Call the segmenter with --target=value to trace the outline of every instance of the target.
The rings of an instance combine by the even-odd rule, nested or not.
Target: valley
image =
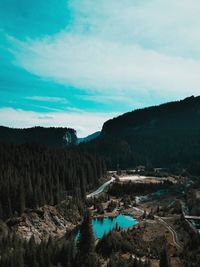
[[[184,198],[185,193],[183,188],[188,188],[187,179],[179,175],[167,174],[163,176],[153,173],[149,176],[145,174],[140,175],[135,169],[130,176],[130,171],[115,171],[107,173],[107,181],[100,185],[99,188],[86,195],[86,205],[91,213],[92,223],[97,249],[101,242],[101,238],[105,239],[109,234],[110,230],[115,236],[115,232],[124,235],[132,245],[126,252],[120,252],[120,257],[125,260],[131,257],[142,262],[149,262],[151,267],[159,267],[160,259],[163,243],[165,243],[167,253],[171,267],[180,267],[184,266],[184,261],[182,255],[184,248],[187,244],[189,235],[189,231],[192,231],[192,226],[184,214],[183,209],[186,205]],[[28,240],[33,236],[37,243],[46,241],[51,237],[58,240],[66,235],[72,238],[70,232],[74,233],[74,230],[77,229],[82,221],[80,213],[74,210],[67,216],[59,206],[55,207],[48,206],[35,210],[29,210],[25,211],[22,217],[14,220],[8,220],[7,224],[9,228],[16,232],[19,237]],[[143,189],[147,184],[146,195]],[[106,261],[102,259],[102,267]],[[134,186],[135,190],[128,191]],[[76,242],[78,241],[78,237],[76,233]],[[121,186],[122,191],[118,190]],[[70,220],[73,216],[74,220]]]
[[[0,267],[200,267],[200,63],[199,33],[200,29],[200,0],[173,1],[165,0],[58,0],[0,0]]]
[[[165,242],[167,250],[170,266],[174,267],[175,266],[181,267],[185,265],[182,254],[187,244],[190,233],[192,230],[194,235],[198,235],[198,233],[192,226],[191,222],[187,220],[191,217],[184,215],[183,206],[185,207],[184,196],[185,195],[184,188],[188,188],[187,179],[184,177],[173,175],[169,175],[162,177],[144,176],[146,175],[128,175],[125,173],[118,176],[115,172],[111,172],[115,179],[110,180],[108,187],[104,187],[104,191],[99,192],[97,189],[95,192],[95,204],[90,209],[94,218],[117,218],[120,213],[137,219],[137,223],[135,226],[125,229],[121,228],[120,231],[127,231],[132,237],[135,243],[137,243],[137,249],[127,254],[122,253],[122,257],[128,257],[139,258],[143,261],[149,261],[151,266],[155,267],[159,266],[159,256],[162,242]],[[172,187],[168,190],[158,191],[145,195],[134,194],[128,195],[122,194],[121,197],[110,195],[110,189],[112,193],[112,186],[114,187],[116,182],[122,186],[132,186],[132,184],[154,184],[165,183],[170,182]],[[109,194],[109,200],[105,201],[105,195]],[[138,242],[143,245],[138,246]],[[111,203],[113,203],[112,207],[110,210]],[[120,192],[117,189],[117,194]],[[116,225],[116,231],[118,231]]]
[[[133,111],[108,121],[102,126],[102,131],[81,140],[77,138],[75,130],[68,128],[48,128],[36,127],[28,129],[16,129],[0,127],[0,267],[122,267],[198,267],[200,263],[200,167],[199,117],[200,97],[191,97],[180,101],[169,103],[154,107]]]

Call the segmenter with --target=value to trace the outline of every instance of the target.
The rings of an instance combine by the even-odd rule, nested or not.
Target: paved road
[[[171,232],[173,239],[174,244],[178,247],[178,248],[183,249],[183,248],[178,239],[178,236],[175,230],[165,221],[160,217],[159,216],[155,216],[155,218],[156,218]],[[113,177],[112,176],[110,180],[106,182],[98,188],[98,189],[91,193],[87,195],[87,198],[95,197],[97,195],[103,192],[106,187],[114,181],[115,181],[115,178]],[[134,207],[134,209],[139,211],[144,212],[144,210]]]
[[[185,219],[189,219],[200,220],[200,216],[196,216],[184,215]]]
[[[115,180],[114,176],[113,178],[112,176],[110,180],[106,182],[98,188],[98,189],[91,193],[86,196],[88,198],[94,197],[99,194],[103,192],[105,188]]]

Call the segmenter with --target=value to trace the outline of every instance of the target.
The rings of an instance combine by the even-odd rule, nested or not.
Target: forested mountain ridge
[[[77,139],[75,130],[70,128],[64,128],[58,127],[60,128],[51,127],[47,128],[41,127],[36,127],[21,129],[7,128],[9,127],[0,126],[0,143],[15,144],[35,144],[44,145],[52,147],[63,147],[67,145],[74,144],[76,144]]]
[[[158,106],[154,106],[129,112],[115,118],[111,119],[104,123],[102,131],[104,133],[117,135],[121,133],[126,134],[124,133],[130,134],[130,132],[146,129],[150,130],[155,129],[183,129],[187,128],[200,129],[200,96],[196,97],[192,96],[180,101],[177,101],[164,104]]]
[[[30,129],[30,138],[23,140],[23,130],[19,130],[19,140],[17,136],[13,143],[9,135],[4,137],[9,142],[0,142],[0,267],[65,267],[124,266],[128,267],[139,266],[149,267],[151,259],[159,261],[162,267],[170,265],[163,264],[172,254],[174,259],[180,255],[175,244],[174,250],[168,254],[167,246],[162,248],[162,244],[167,242],[171,249],[171,239],[165,239],[168,234],[165,227],[156,217],[169,215],[171,220],[173,214],[168,209],[168,201],[173,204],[174,194],[162,196],[167,207],[155,207],[162,198],[158,198],[147,217],[146,211],[137,217],[139,223],[138,227],[131,230],[123,231],[116,224],[116,229],[106,235],[97,244],[93,236],[90,212],[85,211],[87,207],[92,212],[92,216],[106,217],[111,211],[127,214],[127,208],[135,210],[136,197],[155,190],[161,191],[176,186],[180,192],[184,192],[180,179],[182,172],[185,168],[193,174],[200,173],[200,126],[199,122],[200,112],[200,98],[192,97],[184,100],[128,113],[105,123],[101,135],[93,140],[76,145],[76,136],[73,142],[66,140],[66,129],[59,130],[54,128],[46,129],[36,127],[36,132],[44,131],[41,135],[33,134],[35,128]],[[90,199],[86,198],[86,194],[98,186],[100,178],[106,177],[106,167],[115,169],[135,167],[141,163],[150,169],[156,166],[160,166],[179,169],[177,177],[178,185],[170,181],[159,184],[162,179],[155,179],[158,183],[135,183],[127,182],[120,184],[120,179],[101,195]],[[191,254],[194,259],[186,258],[192,264],[184,266],[200,266],[192,262],[199,262],[198,255],[195,259],[196,250]],[[182,211],[180,202],[180,210],[175,216],[174,226],[181,227],[177,216]],[[77,229],[80,229],[80,240],[72,240]],[[147,229],[156,236],[146,240]],[[198,248],[199,239],[191,242]],[[159,229],[156,233],[154,228],[150,228],[152,224]],[[145,261],[141,260],[141,255],[146,256]],[[48,134],[51,130],[53,132],[48,140]],[[139,206],[137,210],[143,211],[143,207]],[[189,251],[190,246],[188,244],[185,251]],[[182,181],[187,181],[185,174]],[[145,235],[145,240],[140,238]],[[183,195],[186,199],[188,195]],[[149,224],[147,220],[152,220]]]
[[[104,123],[101,134],[98,138],[82,146],[91,151],[96,152],[105,157],[109,168],[117,169],[117,166],[124,168],[134,167],[141,164],[146,166],[153,167],[161,166],[176,169],[186,169],[194,174],[200,174],[200,164],[199,160],[200,156],[200,97],[196,97],[192,96],[181,101],[173,102],[156,106],[133,111],[122,115],[116,118],[110,120]]]

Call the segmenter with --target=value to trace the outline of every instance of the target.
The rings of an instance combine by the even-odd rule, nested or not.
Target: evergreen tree
[[[79,252],[81,255],[85,255],[89,253],[94,252],[95,247],[94,244],[94,237],[91,222],[91,218],[90,211],[88,210],[86,210],[83,221],[80,228],[80,237],[78,245]]]
[[[160,258],[160,267],[170,267],[169,262],[168,256],[167,253],[167,248],[166,247],[162,250]]]
[[[89,267],[99,266],[97,256],[95,252],[95,241],[92,228],[90,211],[88,210],[86,210],[83,221],[80,227],[80,238],[78,244],[78,256],[77,260],[78,266]]]
[[[76,195],[77,200],[85,201],[86,192],[90,189],[96,187],[98,183],[98,179],[101,178],[102,172],[102,160],[96,156],[80,151],[78,147],[63,149],[53,149],[30,145],[16,145],[0,144],[0,215],[4,220],[10,217],[19,215],[27,208],[34,208],[42,206],[46,204],[53,205],[60,203],[65,198],[66,194],[72,195]],[[105,174],[105,169],[103,171]]]
[[[24,211],[25,207],[25,196],[24,189],[23,178],[20,183],[20,190],[19,188],[20,195],[19,202],[20,200],[19,206],[20,204],[19,209],[19,211],[21,215]]]

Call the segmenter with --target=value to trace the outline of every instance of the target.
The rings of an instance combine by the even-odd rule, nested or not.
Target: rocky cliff
[[[16,217],[9,219],[6,223],[10,230],[16,233],[20,237],[29,240],[33,236],[36,242],[39,243],[42,241],[47,241],[50,237],[54,238],[58,238],[64,236],[68,232],[74,228],[81,218],[77,208],[69,209],[66,212],[59,207],[46,205],[46,206],[36,209],[32,210],[28,208],[20,217]]]

